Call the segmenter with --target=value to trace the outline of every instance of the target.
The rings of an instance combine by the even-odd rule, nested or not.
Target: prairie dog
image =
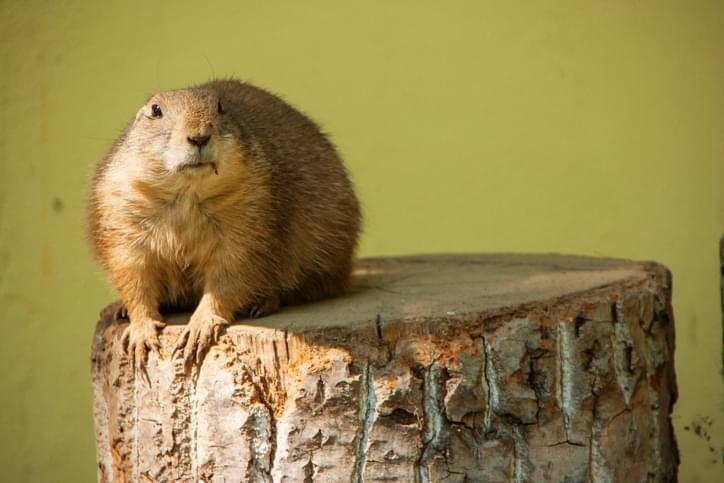
[[[155,94],[143,105],[100,162],[92,181],[87,213],[89,236],[93,250],[125,305],[131,323],[123,335],[123,346],[139,369],[147,360],[148,350],[159,350],[157,330],[164,326],[160,306],[196,307],[175,349],[183,351],[185,364],[199,363],[238,310],[256,317],[275,312],[281,305],[310,301],[342,294],[347,287],[361,222],[359,205],[345,169],[332,144],[314,122],[276,96],[250,84],[232,80],[216,80],[194,87]]]

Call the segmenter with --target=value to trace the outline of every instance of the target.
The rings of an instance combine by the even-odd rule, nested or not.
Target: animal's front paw
[[[113,322],[117,322],[128,321],[129,318],[127,309],[125,305],[121,300],[118,300],[113,303],[107,306],[101,311],[100,316],[101,320],[108,320]]]
[[[200,367],[207,352],[218,340],[222,332],[229,322],[223,318],[214,314],[199,313],[195,312],[179,338],[174,349],[174,354],[183,348],[183,354],[184,364],[187,369],[194,363]]]
[[[166,326],[164,322],[151,319],[133,320],[124,331],[121,338],[121,346],[123,350],[129,357],[131,365],[138,369],[143,369],[147,361],[148,351],[152,350],[158,355],[160,351],[160,346],[158,338],[157,330]]]
[[[254,318],[258,318],[273,314],[279,310],[280,304],[280,299],[276,296],[271,296],[269,297],[261,298],[247,305],[241,310],[240,314]]]
[[[124,305],[126,304],[121,303],[116,309],[114,313],[114,320],[119,321],[125,321],[129,319],[128,311],[126,306]]]

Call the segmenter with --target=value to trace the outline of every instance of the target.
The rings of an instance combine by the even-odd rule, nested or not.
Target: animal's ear
[[[136,113],[134,118],[134,122],[136,122],[140,119],[144,118],[150,118],[152,111],[152,104],[159,104],[158,97],[156,93],[149,95],[139,107]]]
[[[134,123],[144,119],[155,119],[161,117],[161,109],[159,105],[160,103],[156,96],[150,96],[139,108],[136,113],[134,119]],[[158,106],[159,113],[157,114],[153,106]]]
[[[133,119],[132,124],[135,124],[143,117],[144,107],[142,107],[138,109]]]

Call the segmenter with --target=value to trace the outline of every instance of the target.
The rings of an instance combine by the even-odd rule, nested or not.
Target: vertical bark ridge
[[[499,391],[496,382],[496,373],[493,365],[491,351],[488,339],[486,336],[482,337],[484,361],[483,373],[486,388],[487,400],[484,416],[484,424],[486,433],[492,431],[492,417],[498,405],[499,395]]]
[[[369,432],[375,419],[376,403],[376,398],[374,384],[369,361],[365,365],[360,385],[359,402],[358,430],[355,440],[355,444],[356,450],[354,468],[351,479],[352,483],[361,483],[366,460]]]
[[[575,401],[573,395],[573,387],[574,383],[573,378],[574,367],[571,360],[571,326],[563,321],[558,321],[557,332],[559,375],[559,403],[563,416],[563,425],[566,442],[571,442],[570,432],[571,421],[576,412]]]
[[[256,390],[256,394],[264,409],[267,417],[255,417],[256,427],[261,426],[261,431],[257,430],[258,435],[253,440],[251,444],[252,459],[249,466],[255,469],[254,476],[257,477],[260,472],[263,476],[264,481],[271,478],[272,467],[274,463],[276,455],[277,435],[277,425],[274,408],[270,402],[264,387],[248,365],[242,364],[244,370]],[[268,451],[259,451],[259,447],[263,445],[267,447]],[[274,345],[275,353],[276,355],[276,345]],[[264,443],[259,439],[265,439]]]

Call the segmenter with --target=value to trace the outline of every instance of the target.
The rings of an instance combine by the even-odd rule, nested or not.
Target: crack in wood
[[[195,481],[199,481],[198,448],[198,409],[197,386],[199,375],[199,370],[193,367],[190,376],[190,383],[186,384],[188,401],[190,401],[189,422],[189,426],[192,436],[190,439],[190,448],[191,472]]]
[[[492,415],[499,403],[499,394],[496,382],[495,371],[492,361],[491,349],[489,343],[488,336],[482,337],[484,362],[483,367],[483,374],[486,388],[487,398],[484,416],[484,428],[486,433],[492,431]]]
[[[134,377],[133,382],[133,392],[135,404],[134,405],[134,416],[135,422],[133,426],[133,436],[132,445],[134,452],[134,458],[132,470],[134,481],[140,480],[140,460],[139,433],[140,426],[139,423],[139,413],[141,404],[138,397],[139,391],[138,385],[140,378],[138,377]]]
[[[304,483],[314,483],[315,470],[313,460],[313,451],[310,451],[309,456],[308,462],[302,467],[304,472]]]
[[[514,462],[513,466],[514,470],[512,479],[514,483],[523,483],[529,481],[529,477],[527,469],[528,451],[527,443],[521,432],[520,427],[514,426],[512,430],[512,434],[514,442]]]
[[[273,468],[276,455],[277,443],[277,423],[274,408],[268,398],[262,385],[248,365],[244,364],[242,366],[255,389],[258,399],[265,408],[269,419],[269,433],[268,442],[269,448],[268,463],[264,462],[260,463],[263,474],[270,478]],[[252,457],[250,461],[250,466],[256,459],[254,449],[252,447]]]
[[[376,395],[369,361],[368,361],[362,374],[360,386],[359,401],[358,424],[357,434],[355,438],[355,449],[356,447],[354,468],[351,479],[352,483],[361,483],[366,460],[367,449],[369,433],[375,418],[376,408]]]
[[[289,363],[290,359],[290,353],[288,341],[288,331],[286,328],[284,331],[284,336],[285,350],[287,363]]]
[[[443,386],[444,382],[438,382],[438,375],[439,371],[434,360],[423,372],[423,402],[422,406],[423,412],[422,450],[416,465],[418,482],[426,483],[430,481],[429,466],[434,454],[439,452],[442,448],[441,440],[444,418],[442,406],[444,401]]]
[[[538,366],[539,360],[548,352],[543,349],[531,349],[526,341],[525,346],[526,354],[528,361],[528,375],[526,383],[533,391],[535,397],[536,405],[535,424],[539,424],[543,395],[543,384],[540,380],[542,373]]]
[[[633,342],[631,336],[630,329],[626,323],[625,316],[623,309],[623,301],[621,297],[614,305],[613,313],[615,314],[614,321],[614,328],[612,340],[614,368],[616,376],[617,383],[623,395],[626,406],[630,408],[633,394],[640,375],[635,370],[633,359]]]
[[[582,443],[577,442],[566,439],[566,440],[561,441],[554,443],[546,445],[548,448],[563,446],[563,445],[567,445],[579,447],[587,447],[587,445]]]
[[[573,373],[574,369],[572,361],[570,334],[570,327],[563,321],[559,321],[558,326],[557,342],[558,348],[559,382],[558,401],[563,417],[563,424],[566,441],[570,441],[570,430],[571,420],[576,411],[573,398]]]

